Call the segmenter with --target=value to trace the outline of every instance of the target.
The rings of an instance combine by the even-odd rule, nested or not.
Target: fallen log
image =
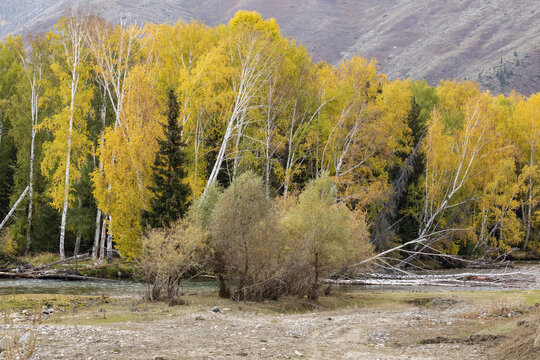
[[[327,279],[324,283],[342,285],[369,285],[402,286],[476,286],[511,287],[519,287],[526,283],[535,283],[536,279],[535,275],[529,272],[523,271],[514,272],[494,273],[471,273],[449,274],[434,274],[424,275],[418,274],[402,275],[371,273],[361,275],[353,279]]]
[[[84,253],[86,254],[82,254],[75,256],[70,257],[62,260],[56,261],[52,263],[46,265],[42,265],[36,268],[38,270],[46,269],[52,267],[52,266],[68,262],[75,260],[80,261],[78,260],[83,260],[89,257],[89,253]]]
[[[15,272],[0,272],[0,278],[11,278],[34,279],[43,279],[58,280],[81,281],[114,281],[114,280],[92,277],[82,275],[63,273],[24,272],[19,273]]]

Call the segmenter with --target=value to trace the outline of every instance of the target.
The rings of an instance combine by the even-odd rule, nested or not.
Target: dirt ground
[[[27,334],[36,334],[37,346],[32,359],[314,359],[494,359],[505,352],[527,356],[518,358],[540,359],[540,310],[536,304],[540,302],[540,291],[525,291],[472,293],[433,293],[429,294],[401,293],[340,294],[321,299],[319,303],[305,303],[300,307],[290,307],[295,299],[263,304],[237,303],[218,299],[215,294],[186,296],[191,305],[172,307],[141,302],[135,299],[72,299],[72,307],[51,307],[52,314],[43,316],[37,325],[31,325],[31,310],[15,310],[10,319],[0,326],[0,331],[16,333],[23,337],[22,348]],[[517,329],[522,329],[535,338],[530,341],[523,337],[523,344],[516,348],[513,336]],[[214,313],[210,311],[215,304],[220,308],[220,312]]]

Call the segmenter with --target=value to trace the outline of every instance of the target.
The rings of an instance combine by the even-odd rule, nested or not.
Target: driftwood
[[[12,278],[35,279],[44,279],[59,280],[82,281],[112,281],[112,280],[100,278],[92,277],[88,277],[83,275],[64,273],[66,272],[23,272],[19,273],[15,272],[0,272],[0,278]]]
[[[15,268],[8,270],[0,270],[0,278],[40,279],[63,280],[76,281],[109,281],[111,280],[81,275],[76,269],[72,268],[68,270],[56,269],[49,269],[53,266],[86,259],[89,257],[89,253],[74,256],[48,264],[35,267],[30,264],[21,264]]]
[[[36,269],[42,270],[40,269],[46,269],[52,267],[52,266],[68,262],[75,260],[79,261],[80,260],[84,260],[88,258],[89,257],[89,253],[84,253],[86,254],[82,254],[67,258],[66,258],[63,260],[56,261],[52,263],[45,265],[40,266]]]
[[[536,281],[535,275],[527,271],[515,271],[513,272],[489,273],[471,273],[449,274],[437,274],[421,275],[417,274],[403,275],[372,273],[368,273],[361,275],[354,279],[328,279],[324,282],[330,284],[349,285],[374,285],[397,286],[455,286],[512,287],[522,287],[524,282],[534,284]]]

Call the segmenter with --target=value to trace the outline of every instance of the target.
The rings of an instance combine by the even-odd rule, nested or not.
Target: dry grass
[[[490,358],[497,360],[511,359],[530,360],[536,360],[540,358],[540,308],[535,307],[524,317],[517,319],[505,329],[506,340],[497,345],[493,350]]]
[[[35,353],[37,345],[37,334],[35,327],[42,323],[42,311],[41,306],[35,304],[33,311],[28,314],[30,318],[30,323],[22,328],[15,326],[15,320],[12,312],[3,312],[1,317],[3,326],[0,326],[0,351],[4,360],[27,360]]]

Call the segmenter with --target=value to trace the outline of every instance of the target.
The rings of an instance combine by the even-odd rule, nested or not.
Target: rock
[[[26,332],[20,339],[21,342],[26,342],[30,341],[31,337],[31,334],[28,332]]]
[[[219,308],[219,307],[216,306],[214,307],[209,311],[216,313],[220,313],[221,312]]]
[[[223,308],[222,310],[223,312],[227,311],[231,311],[233,309],[226,307],[228,308]]]
[[[160,356],[154,356],[153,360],[166,360],[164,357]]]
[[[55,311],[52,309],[46,309],[41,312],[45,315],[49,315],[53,313]]]
[[[302,353],[301,353],[297,350],[295,350],[295,355],[301,357],[303,356]]]
[[[8,350],[8,349],[14,345],[14,343],[13,339],[7,336],[0,338],[0,353],[1,353]]]

